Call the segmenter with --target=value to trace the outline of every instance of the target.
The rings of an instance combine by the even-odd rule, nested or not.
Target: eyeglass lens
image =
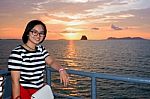
[[[44,31],[38,32],[38,31],[34,29],[30,31],[32,32],[34,36],[40,35],[41,36],[45,36]]]

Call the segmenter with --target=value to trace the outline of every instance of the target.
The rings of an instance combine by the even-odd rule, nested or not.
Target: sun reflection
[[[81,96],[83,95],[88,96],[90,92],[87,87],[86,84],[84,87],[83,82],[84,81],[89,82],[90,80],[86,78],[88,77],[81,78],[80,76],[72,74],[69,74],[69,83],[67,87],[65,87],[61,84],[59,82],[59,75],[56,76],[58,77],[54,77],[56,78],[52,80],[56,83],[52,84],[55,91],[56,92],[64,95],[71,96]],[[68,67],[70,69],[77,70],[81,70],[81,67],[77,61],[78,53],[77,55],[76,45],[76,41],[72,40],[74,41],[69,40],[71,41],[68,41],[68,43],[66,47],[64,60],[63,60]],[[53,75],[55,75],[54,73]]]
[[[76,53],[74,43],[74,41],[69,41],[69,43],[67,47],[67,58],[75,58],[76,57]]]
[[[76,61],[77,57],[77,55],[75,45],[75,41],[70,40],[68,43],[66,50],[65,54],[66,52],[66,60],[64,60],[67,64],[70,69],[71,67],[76,70],[80,70],[80,68],[77,63]]]
[[[85,87],[80,85],[80,81],[82,81],[82,79],[80,79],[77,75],[69,74],[69,80],[70,78],[69,83],[70,84],[66,87],[63,87],[65,86],[58,84],[60,83],[56,82],[54,88],[55,86],[55,91],[59,93],[60,93],[70,96],[78,96],[81,94],[79,93],[85,91],[82,89],[85,89]],[[75,44],[76,44],[76,41],[72,40],[68,41],[68,43],[66,47],[65,54],[64,52],[65,56],[64,60],[63,60],[70,70],[71,69],[75,70],[79,70],[81,69],[81,65],[80,67],[78,61],[77,63],[77,58],[78,56]],[[53,80],[55,81],[59,80],[58,79],[59,78],[55,78],[58,80]]]

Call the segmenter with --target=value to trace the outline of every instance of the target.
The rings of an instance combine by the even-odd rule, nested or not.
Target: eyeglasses
[[[40,37],[44,37],[45,36],[44,31],[38,32],[38,31],[34,29],[30,31],[30,33],[31,31],[34,36],[38,36],[39,34]]]

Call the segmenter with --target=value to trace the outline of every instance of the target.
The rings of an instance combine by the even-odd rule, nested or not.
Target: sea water
[[[60,62],[60,64],[66,68],[71,69],[89,72],[95,72],[112,74],[125,76],[136,77],[150,78],[150,40],[92,40],[80,41],[56,40],[48,40],[44,41],[43,45],[47,50],[50,54],[52,56],[56,58],[56,60]],[[142,84],[136,84],[118,81],[107,80],[103,79],[98,79],[97,82],[97,98],[100,99],[149,99],[150,95],[150,85]],[[59,77],[54,74],[54,76],[52,80],[54,83],[52,83],[53,89],[56,92],[63,94],[83,97],[83,99],[90,99],[91,93],[91,87],[90,78],[86,77],[78,76],[74,75],[70,75],[71,79],[70,78],[70,83],[68,87],[64,87],[60,84],[59,79]],[[21,40],[0,40],[0,66],[8,67],[7,66],[7,61],[12,49],[16,47],[18,45],[22,44]]]

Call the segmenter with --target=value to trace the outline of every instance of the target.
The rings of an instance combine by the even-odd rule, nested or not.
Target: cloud
[[[95,28],[97,27],[93,28],[90,29],[94,30],[99,30],[99,28]]]
[[[50,19],[50,20],[44,22],[47,24],[66,24],[66,22],[61,20],[54,19]]]
[[[49,0],[45,0],[47,1],[43,1],[34,3],[32,3],[39,6],[45,4],[50,3],[50,1]]]
[[[134,17],[136,17],[132,14],[121,14],[119,15],[106,15],[105,18],[106,20],[113,19],[124,19]]]
[[[85,3],[89,1],[90,0],[60,0],[61,2],[70,3]]]
[[[65,29],[68,31],[77,31],[75,32],[80,31],[84,30],[85,29],[77,28],[73,28],[69,27]]]
[[[115,25],[113,24],[112,23],[111,28],[114,30],[123,30],[123,28]]]
[[[63,33],[68,33],[72,31],[69,31],[65,30],[65,31],[60,32]]]
[[[65,30],[59,33],[62,34],[74,33],[74,34],[78,32],[74,31],[71,31]]]
[[[60,33],[76,33],[84,30],[85,29],[77,28],[73,28],[69,27],[67,28],[63,31]]]
[[[134,26],[122,27],[112,24],[111,27],[113,30],[124,30],[129,29],[127,30],[131,29],[129,30],[134,29],[139,29],[141,27],[137,26]]]
[[[69,26],[74,26],[87,24],[87,22],[83,20],[74,20],[67,22],[66,25]]]
[[[93,2],[97,2],[102,0],[60,0],[60,2],[71,3],[82,3]]]
[[[109,1],[100,5],[97,5],[97,6],[90,9],[84,10],[87,12],[88,16],[98,16],[107,14],[118,13],[126,11],[136,10],[149,8],[150,6],[149,4],[146,4],[147,3],[142,1],[144,0],[124,0],[124,2],[120,0],[119,1],[117,0],[113,0]],[[145,4],[145,7],[144,5]]]
[[[12,14],[8,13],[0,13],[0,17],[9,17],[14,16]]]
[[[61,12],[53,13],[48,15],[59,17],[62,17],[60,18],[65,17],[71,19],[80,19],[85,18],[87,17],[83,14],[78,13],[76,14],[72,14],[66,13],[62,11]]]

